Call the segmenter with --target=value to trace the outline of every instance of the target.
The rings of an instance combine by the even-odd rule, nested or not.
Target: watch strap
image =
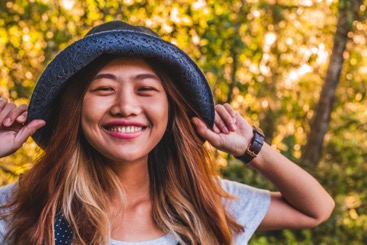
[[[247,147],[245,152],[242,156],[236,157],[236,158],[240,160],[244,163],[246,164],[253,160],[259,153],[264,143],[265,136],[262,130],[259,128],[255,126],[253,126],[253,133],[254,135],[251,141]]]

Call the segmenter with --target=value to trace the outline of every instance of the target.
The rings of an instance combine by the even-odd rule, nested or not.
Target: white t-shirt
[[[247,244],[250,239],[263,219],[270,205],[270,195],[269,191],[259,189],[232,181],[226,180],[221,180],[222,187],[229,193],[237,197],[235,200],[224,200],[223,203],[232,216],[236,219],[236,221],[245,227],[245,232],[237,235],[234,239],[234,245],[242,245]],[[154,240],[138,242],[127,242],[112,240],[110,245],[177,245],[178,239],[173,234],[169,233]],[[14,184],[12,185],[8,185],[0,188],[0,204],[4,204],[11,193],[11,189]],[[0,244],[4,244],[2,242],[3,236],[6,230],[6,223],[4,220],[0,220]]]

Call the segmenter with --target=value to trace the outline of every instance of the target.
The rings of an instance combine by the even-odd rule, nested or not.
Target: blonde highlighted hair
[[[6,237],[12,244],[54,244],[54,223],[56,215],[63,214],[73,229],[74,244],[105,244],[109,242],[111,227],[111,215],[115,216],[108,204],[116,200],[121,204],[118,213],[122,215],[126,201],[123,188],[117,176],[102,155],[91,147],[83,135],[80,126],[80,117],[83,97],[90,81],[97,71],[115,57],[103,56],[76,74],[67,84],[51,109],[56,117],[48,122],[46,129],[50,136],[44,154],[35,166],[20,178],[16,191],[11,202],[2,208],[11,208],[7,215],[11,218],[10,228]],[[232,198],[222,189],[208,154],[190,121],[195,112],[166,72],[154,60],[145,59],[160,78],[168,96],[170,107],[169,125],[162,139],[149,155],[148,162],[152,208],[152,217],[158,228],[165,232],[173,232],[182,244],[209,244],[213,245],[232,244],[232,236],[244,230],[228,213],[222,203],[222,198]]]

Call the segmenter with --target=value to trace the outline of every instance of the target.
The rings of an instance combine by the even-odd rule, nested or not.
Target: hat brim
[[[61,88],[73,75],[103,54],[111,54],[131,57],[154,58],[167,65],[175,75],[174,81],[199,115],[206,123],[211,128],[214,123],[214,105],[212,93],[208,83],[205,77],[199,68],[189,56],[176,46],[157,37],[140,32],[124,30],[113,30],[98,33],[87,36],[80,40],[72,44],[58,54],[49,64],[41,76],[35,88],[30,102],[27,121],[29,122],[35,119],[42,119],[47,122],[51,112],[47,110],[47,107],[57,95]],[[42,140],[44,131],[41,129],[31,136],[37,144],[44,143]]]

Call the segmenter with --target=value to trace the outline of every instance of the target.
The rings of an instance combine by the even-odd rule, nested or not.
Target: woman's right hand
[[[32,121],[28,124],[25,124],[27,118],[28,110],[28,106],[24,104],[18,106],[4,98],[0,96],[0,158],[11,154],[18,150],[27,139],[31,135],[46,124],[45,120],[37,119]]]

